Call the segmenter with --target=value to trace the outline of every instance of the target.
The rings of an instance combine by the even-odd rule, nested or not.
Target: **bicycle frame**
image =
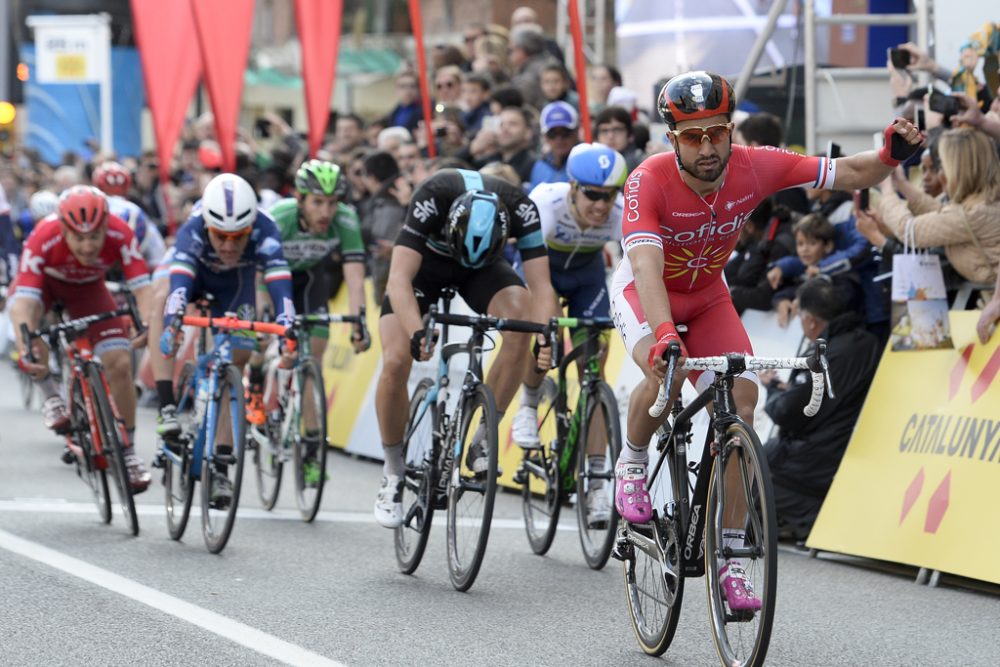
[[[203,460],[213,456],[216,423],[221,397],[220,383],[219,379],[227,366],[232,363],[231,341],[232,333],[226,330],[215,334],[212,351],[206,351],[208,331],[206,327],[200,331],[199,351],[196,362],[196,368],[190,383],[190,392],[181,389],[178,411],[185,411],[188,407],[187,400],[191,400],[198,424],[194,442],[189,476],[194,479],[200,479]],[[174,465],[181,467],[182,457],[170,450],[166,442],[162,444],[161,451]],[[239,398],[230,396],[230,419],[243,419],[242,415],[237,414],[236,405]],[[199,414],[199,401],[205,401],[204,414]],[[199,396],[199,388],[206,382],[204,396]],[[233,443],[234,449],[243,443]]]
[[[98,469],[108,469],[107,459],[104,454],[103,437],[100,432],[92,388],[87,380],[86,373],[89,364],[100,364],[99,359],[94,358],[92,345],[86,337],[69,341],[64,332],[60,332],[59,344],[65,351],[66,358],[69,362],[70,374],[68,381],[71,387],[74,381],[79,381],[84,401],[89,430],[94,449],[94,461],[87,462],[88,467],[93,465]],[[67,447],[79,459],[84,458],[84,452],[74,440],[74,431],[65,435]],[[123,443],[125,436],[121,419],[115,401],[109,401],[115,422],[122,431]],[[110,397],[110,390],[103,372],[100,376],[103,382],[102,388]]]

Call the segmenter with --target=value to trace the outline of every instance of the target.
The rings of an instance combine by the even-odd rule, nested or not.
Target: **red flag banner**
[[[190,102],[201,74],[200,56],[196,50],[189,48],[188,42],[194,28],[191,8],[187,3],[158,0],[131,0],[134,29],[142,66],[147,100],[152,116],[159,160],[161,181],[168,180],[175,146]]]
[[[587,93],[587,75],[586,62],[583,49],[584,44],[582,26],[577,0],[568,0],[570,26],[573,39],[577,89],[579,100],[580,116],[586,142],[592,142],[592,132]]]
[[[424,128],[427,138],[427,144],[428,156],[433,159],[436,155],[436,148],[431,120],[433,119],[431,112],[431,98],[428,77],[428,71],[424,43],[420,0],[409,0],[409,6],[412,30],[414,35],[417,64],[417,73],[419,77],[424,123]]]
[[[217,139],[222,153],[224,171],[230,172],[235,170],[235,152],[234,147],[244,79],[251,39],[254,0],[190,0],[198,36],[206,86],[211,102]],[[162,4],[178,4],[173,2]]]
[[[295,5],[297,29],[301,47],[302,67],[308,123],[308,136],[310,152],[314,157],[321,145],[329,117],[331,95],[335,80],[342,21],[343,0],[296,0]]]

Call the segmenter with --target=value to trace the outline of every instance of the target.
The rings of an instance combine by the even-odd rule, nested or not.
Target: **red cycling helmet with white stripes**
[[[125,167],[116,161],[105,161],[96,168],[92,175],[92,184],[108,195],[125,197],[131,188],[132,180],[131,175]]]
[[[104,194],[95,187],[84,185],[77,185],[69,188],[62,193],[59,199],[58,210],[59,220],[78,233],[87,234],[106,225],[109,211],[108,203]]]

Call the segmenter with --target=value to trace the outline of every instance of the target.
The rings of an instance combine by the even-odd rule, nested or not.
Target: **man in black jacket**
[[[863,319],[859,313],[846,310],[836,289],[826,278],[818,277],[809,280],[798,289],[797,297],[804,336],[813,342],[821,338],[827,341],[831,380],[836,396],[833,400],[825,396],[819,413],[811,419],[802,414],[811,394],[811,379],[808,371],[794,371],[786,384],[778,382],[772,371],[761,373],[761,379],[770,392],[764,409],[779,428],[779,435],[767,443],[766,450],[774,488],[779,530],[796,539],[804,539],[810,531],[846,449],[880,359],[881,348],[875,336],[865,330]]]

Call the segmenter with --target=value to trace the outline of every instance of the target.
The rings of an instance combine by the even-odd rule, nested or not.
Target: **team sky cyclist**
[[[285,258],[291,270],[295,312],[306,314],[324,314],[328,312],[328,302],[335,296],[332,273],[336,268],[336,254],[341,258],[343,275],[348,291],[349,313],[357,315],[364,304],[365,251],[358,217],[353,207],[341,201],[347,191],[347,184],[338,166],[330,162],[313,159],[302,164],[295,176],[296,196],[278,201],[269,210],[279,229]],[[264,375],[262,368],[263,355],[256,354],[251,358],[249,375],[251,403],[247,411],[251,422],[259,424],[265,420],[261,391]],[[329,325],[313,325],[310,329],[310,350],[314,359],[322,360],[329,335]],[[368,349],[371,341],[363,337],[360,327],[355,326],[352,342],[356,353]],[[284,387],[286,383],[279,379],[278,385]]]
[[[45,313],[55,301],[61,302],[71,319],[112,311],[117,307],[104,282],[105,274],[110,270],[120,267],[127,285],[134,293],[141,312],[147,312],[150,295],[148,269],[139,252],[137,241],[126,223],[109,212],[107,198],[96,188],[80,185],[67,189],[60,197],[57,212],[36,224],[24,245],[10,315],[16,338],[21,368],[38,381],[48,376],[48,347],[37,338],[31,344],[38,361],[29,363],[20,329],[22,323],[32,330],[38,328]],[[125,462],[133,492],[138,493],[147,489],[150,477],[134,448],[136,397],[132,379],[129,333],[130,324],[122,317],[91,324],[87,334],[106,371],[113,399],[125,424],[128,441],[125,448]],[[69,418],[55,382],[51,380],[40,385],[46,397],[45,421],[48,427],[63,431],[69,424]]]
[[[126,168],[115,161],[105,161],[94,170],[91,180],[93,184],[107,195],[110,212],[126,222],[132,230],[139,245],[140,251],[148,267],[153,268],[160,263],[166,250],[164,239],[154,223],[150,221],[141,207],[125,198],[132,186],[132,177]]]
[[[616,466],[616,505],[624,520],[644,524],[652,515],[646,483],[647,446],[661,420],[647,415],[665,375],[664,351],[674,342],[680,346],[681,358],[718,355],[731,352],[752,353],[751,345],[722,277],[722,270],[751,211],[762,199],[784,188],[797,187],[849,190],[875,185],[887,177],[898,163],[918,151],[923,138],[910,122],[898,119],[886,128],[884,148],[834,160],[803,156],[772,147],[732,146],[732,116],[736,103],[732,86],[719,75],[698,71],[679,75],[666,82],[658,97],[658,109],[675,152],[655,155],[644,161],[626,181],[623,229],[625,257],[614,274],[611,289],[612,312],[625,346],[645,375],[630,397],[626,441]],[[730,610],[756,610],[762,606],[738,561],[718,562]],[[758,392],[754,374],[746,373],[734,382],[733,394],[739,416],[751,425]],[[723,520],[725,546],[743,547],[745,508],[738,508]],[[698,389],[708,386],[712,374],[689,374]],[[679,336],[675,322],[687,325],[687,333]],[[671,392],[675,397],[683,379],[678,378]]]
[[[206,186],[202,198],[178,232],[169,270],[169,296],[154,305],[164,316],[150,320],[162,324],[162,329],[151,327],[150,335],[157,335],[164,362],[154,365],[157,392],[160,403],[160,417],[157,430],[167,441],[180,433],[172,384],[172,360],[176,352],[180,330],[175,322],[176,316],[184,314],[187,304],[207,293],[212,294],[211,316],[218,317],[231,312],[241,319],[254,320],[256,308],[256,272],[261,271],[276,313],[275,322],[290,325],[294,318],[291,277],[283,252],[277,225],[267,213],[259,209],[257,196],[250,184],[235,174],[223,173],[213,178]],[[232,362],[242,370],[256,346],[256,334],[246,332],[232,337]],[[226,476],[215,474],[211,491],[212,500],[218,507],[226,504],[232,495],[231,483]],[[223,403],[221,420],[228,419],[228,403]],[[283,354],[282,365],[289,368],[293,360]],[[219,450],[223,454],[233,443],[220,443]]]
[[[392,529],[402,524],[401,489],[404,471],[403,442],[408,403],[407,380],[413,360],[427,361],[433,353],[433,340],[429,354],[424,348],[422,315],[437,301],[442,289],[452,285],[474,311],[507,318],[528,319],[543,323],[557,312],[537,210],[533,202],[518,188],[498,178],[466,170],[444,169],[431,176],[415,191],[394,248],[379,322],[383,364],[376,391],[376,410],[384,451],[384,478],[373,510],[378,524]],[[503,331],[503,342],[485,380],[493,391],[500,417],[528,371],[530,335]],[[522,258],[527,287],[501,254],[509,236],[515,239]],[[477,430],[468,453],[468,464],[475,473],[486,471],[489,455],[476,445],[483,438]]]
[[[628,173],[625,158],[612,148],[596,143],[582,143],[574,147],[569,154],[567,164],[569,182],[540,184],[529,195],[539,211],[543,236],[548,252],[551,280],[556,293],[568,302],[568,316],[573,317],[609,317],[609,303],[603,250],[606,244],[620,241],[623,204],[621,188]],[[513,418],[512,438],[524,449],[540,448],[537,412],[543,375],[537,374],[531,387],[527,382],[522,388],[521,405]],[[593,527],[610,521],[611,509],[607,493],[601,484],[592,484],[586,500],[588,521]],[[603,471],[607,465],[604,442],[595,437],[588,447],[588,457],[592,471]],[[581,344],[587,330],[573,331],[573,344]],[[581,359],[581,369],[587,360]],[[602,430],[593,428],[595,435]]]

